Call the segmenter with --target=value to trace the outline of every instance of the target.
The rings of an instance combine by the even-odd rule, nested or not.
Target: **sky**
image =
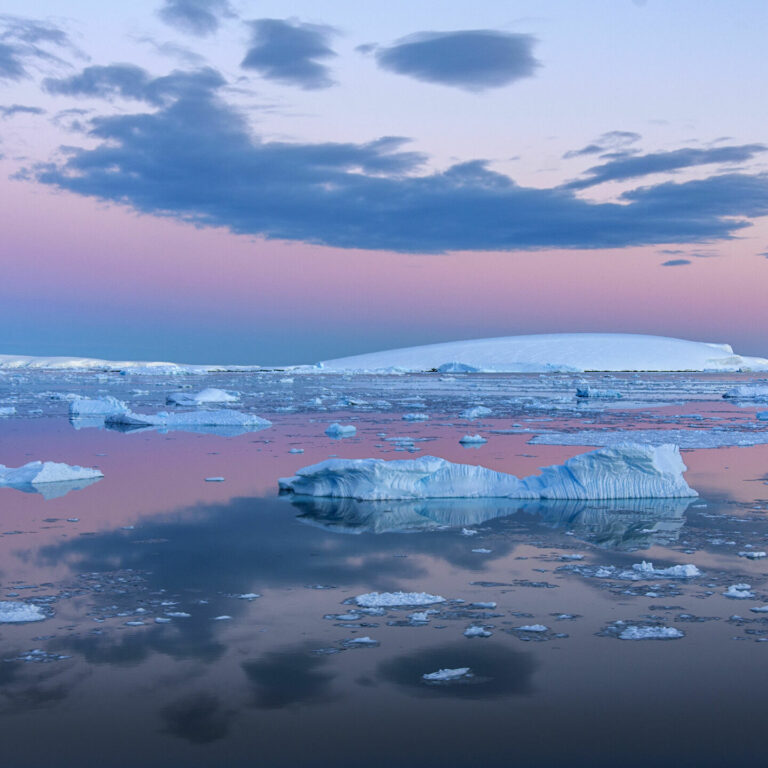
[[[3,0],[0,23],[0,353],[273,365],[310,362],[382,349],[486,336],[583,331],[648,333],[731,344],[741,354],[768,355],[768,104],[764,97],[764,31],[768,26],[768,5],[761,0],[475,0],[278,2],[269,0],[68,0]]]

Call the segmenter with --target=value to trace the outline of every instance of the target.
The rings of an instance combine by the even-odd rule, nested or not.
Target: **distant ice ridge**
[[[181,406],[193,406],[214,403],[227,403],[238,402],[240,398],[238,394],[215,388],[207,388],[195,394],[184,392],[173,392],[167,395],[165,404]]]
[[[156,414],[140,414],[128,410],[108,415],[105,420],[106,425],[119,427],[155,427],[168,429],[192,427],[237,427],[253,429],[263,429],[271,426],[271,422],[258,416],[228,409],[183,412],[179,413],[160,412]]]
[[[197,374],[223,372],[244,372],[265,370],[262,366],[250,365],[193,365],[153,361],[114,361],[91,358],[60,356],[0,355],[0,369],[21,370],[52,370],[118,372],[149,375]]]
[[[571,458],[563,464],[543,468],[541,474],[523,479],[480,466],[456,464],[440,458],[427,456],[411,460],[351,459],[331,459],[300,469],[295,476],[279,480],[280,490],[311,496],[351,498],[368,501],[435,498],[487,498],[599,500],[641,498],[680,498],[698,495],[685,481],[682,474],[686,469],[677,447],[671,444],[656,446],[626,444],[615,448],[602,449]]]
[[[103,473],[97,469],[69,465],[65,463],[33,461],[18,468],[10,468],[0,464],[0,487],[32,486],[57,483],[68,483],[77,481],[98,479],[103,477]]]
[[[384,351],[320,362],[318,369],[330,371],[374,371],[385,372],[408,371],[473,372],[522,372],[647,371],[768,371],[768,359],[737,355],[728,344],[704,343],[665,337],[633,334],[568,333],[515,336],[452,342]]]

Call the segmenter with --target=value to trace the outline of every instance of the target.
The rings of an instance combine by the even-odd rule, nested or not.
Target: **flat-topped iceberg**
[[[237,402],[240,398],[238,394],[229,392],[216,388],[206,388],[197,393],[177,392],[169,393],[166,398],[166,404],[180,406],[193,406],[205,404],[228,403]]]
[[[351,459],[331,459],[300,469],[294,477],[280,479],[280,490],[302,495],[349,498],[372,501],[383,500],[436,498],[490,498],[598,500],[644,498],[680,498],[698,495],[685,481],[682,474],[686,469],[676,445],[649,446],[628,444],[614,448],[601,449],[571,458],[563,464],[543,468],[540,475],[524,478],[478,466],[453,463],[441,458],[427,456],[411,460]]]
[[[55,498],[63,495],[72,490],[79,490],[103,477],[103,473],[97,469],[69,465],[65,463],[34,461],[17,468],[11,468],[0,464],[0,488],[7,487],[29,492],[39,492],[47,499]]]
[[[128,407],[125,403],[112,396],[108,396],[103,398],[83,398],[79,397],[71,401],[69,405],[69,416],[73,419],[81,419],[102,418],[127,411]]]
[[[413,371],[466,372],[477,371],[498,372],[669,371],[713,371],[768,370],[768,359],[737,355],[728,344],[698,342],[650,335],[597,333],[563,333],[514,336],[451,342],[391,350],[325,361],[317,366],[323,371]]]
[[[271,426],[271,422],[256,415],[227,409],[171,413],[163,411],[156,414],[140,414],[128,410],[110,415],[105,420],[105,424],[112,427],[129,429],[136,428],[185,429],[207,427],[236,427],[251,431],[263,429]]]

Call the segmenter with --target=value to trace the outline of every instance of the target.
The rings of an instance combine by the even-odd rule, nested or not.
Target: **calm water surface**
[[[627,390],[622,402],[576,403],[572,377],[305,377],[282,383],[279,375],[179,378],[24,374],[0,377],[0,403],[16,404],[17,415],[0,421],[0,463],[12,466],[43,458],[102,468],[105,478],[86,487],[43,494],[0,488],[0,599],[38,603],[49,616],[42,622],[0,626],[0,739],[3,766],[673,766],[755,766],[764,752],[764,694],[768,678],[768,615],[749,611],[768,602],[766,561],[737,555],[768,548],[768,445],[686,450],[687,481],[702,494],[697,500],[543,504],[499,500],[376,504],[279,497],[276,479],[329,456],[399,458],[430,454],[525,475],[589,449],[583,447],[529,444],[532,433],[555,429],[733,429],[755,434],[757,405],[727,403],[720,396],[736,377],[702,376],[586,377]],[[165,394],[183,385],[219,386],[244,392],[242,407],[274,421],[268,430],[237,435],[113,431],[69,423],[66,394],[117,395],[139,411],[163,410]],[[446,598],[423,623],[409,618],[419,607],[356,612],[354,596],[373,591],[423,591]],[[619,575],[644,559],[659,567],[694,562],[705,575],[691,580],[629,580]],[[674,640],[620,641],[616,621],[678,628],[685,636]],[[423,673],[469,666],[474,676],[455,683],[425,684]],[[323,432],[332,420],[357,425],[356,437],[331,441]],[[477,402],[493,408],[493,416],[469,423],[457,414]],[[755,599],[731,600],[721,594],[732,584],[750,583]],[[483,434],[489,442],[473,450],[457,444],[463,434]],[[491,636],[469,639],[462,634],[468,626],[483,626]],[[427,412],[428,421],[403,421],[403,413]],[[597,577],[599,566],[616,566],[613,576]],[[350,643],[366,636],[375,644]]]

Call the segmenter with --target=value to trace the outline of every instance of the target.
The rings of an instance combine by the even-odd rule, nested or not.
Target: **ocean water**
[[[0,739],[3,766],[723,766],[755,765],[764,748],[763,694],[768,678],[768,614],[750,610],[768,604],[768,559],[746,557],[768,547],[768,423],[755,419],[760,402],[723,400],[728,387],[757,380],[745,375],[296,376],[269,374],[173,377],[16,372],[0,376],[0,406],[14,406],[17,414],[0,420],[0,463],[14,467],[39,458],[101,468],[105,478],[84,486],[0,490],[0,614],[5,601],[36,605],[44,620],[0,626]],[[434,455],[523,475],[591,449],[585,446],[531,443],[539,435],[601,430],[627,435],[640,430],[694,430],[702,447],[684,451],[688,483],[701,494],[695,499],[542,503],[484,500],[373,503],[278,496],[277,479],[329,456],[395,458]],[[274,426],[257,432],[118,431],[67,419],[67,397],[115,395],[144,413],[164,410],[167,393],[210,386],[243,393],[237,408],[268,418]],[[428,593],[445,599],[434,604],[361,610],[354,597],[375,591]],[[693,562],[702,574],[688,580],[641,574],[632,566],[646,560],[658,569]],[[580,381],[623,392],[621,400],[577,401],[574,388]],[[652,633],[663,627],[678,630],[674,639],[621,640],[631,626]],[[333,421],[358,427],[355,437],[333,440],[324,431]],[[425,681],[424,674],[467,667],[471,672],[452,681]],[[475,404],[491,407],[491,415],[469,422],[458,415]],[[465,434],[482,434],[489,442],[466,449],[457,442]],[[722,593],[745,583],[754,597],[734,600]],[[741,447],[716,447],[726,433],[744,440]],[[487,637],[465,637],[468,627],[482,627]],[[427,413],[425,421],[403,421],[403,414]]]

